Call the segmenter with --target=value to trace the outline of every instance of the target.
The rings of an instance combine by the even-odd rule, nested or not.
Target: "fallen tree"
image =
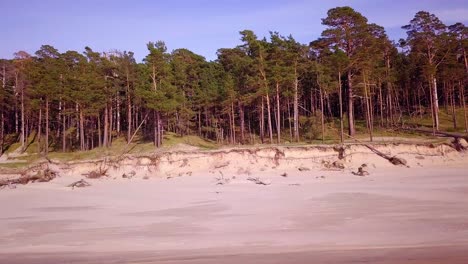
[[[378,150],[370,145],[363,142],[351,136],[347,135],[350,138],[363,145],[379,156],[385,159],[386,159],[394,165],[400,165],[407,166],[407,162],[405,159],[394,156],[390,156]]]

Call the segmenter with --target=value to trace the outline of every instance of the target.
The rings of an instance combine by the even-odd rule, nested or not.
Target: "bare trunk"
[[[270,144],[274,143],[273,142],[273,138],[272,121],[271,114],[270,97],[268,91],[266,95],[267,109],[267,115],[268,129],[270,141]]]
[[[461,103],[464,113],[464,114],[465,132],[468,133],[468,116],[466,106],[466,101],[464,93],[464,87],[460,81],[459,86],[461,96],[460,97]]]
[[[24,97],[24,88],[22,85],[21,90],[21,139],[20,137],[21,145],[21,151],[24,152],[25,150],[26,144],[26,140],[25,121],[25,116]]]
[[[157,149],[159,147],[159,143],[158,130],[158,125],[156,113],[156,110],[153,110],[153,127],[154,141],[154,145]]]
[[[276,121],[277,139],[277,143],[280,144],[281,142],[281,131],[280,106],[280,97],[279,88],[279,84],[280,83],[276,82],[276,104],[277,108],[276,115]]]
[[[350,71],[349,70],[347,75],[348,85],[348,120],[349,132],[348,132],[350,136],[354,136],[355,134],[354,116],[353,101],[353,97],[352,76]]]
[[[104,123],[103,140],[103,145],[104,147],[108,147],[108,138],[109,130],[108,109],[108,105],[106,104],[104,112]]]
[[[437,81],[435,77],[431,76],[431,80],[433,84],[432,87],[432,93],[433,107],[433,111],[435,127],[436,131],[439,131],[439,109],[438,98],[437,85]]]
[[[65,103],[63,109],[63,110],[61,118],[62,118],[62,152],[66,152],[66,119],[65,110],[66,112]]]
[[[290,102],[288,97],[287,101],[288,115],[289,130],[290,134],[290,138],[291,142],[293,141],[293,137],[292,124],[291,119]]]
[[[99,112],[97,118],[98,134],[98,141],[99,147],[102,147],[102,138],[101,125],[101,121],[100,114]]]
[[[39,112],[38,125],[38,153],[42,153],[42,149],[41,145],[42,141],[41,129],[42,123],[42,107],[40,104],[39,108]]]
[[[378,88],[379,86],[379,99],[380,115],[380,127],[383,127],[383,97],[382,90],[382,86],[379,82]]]
[[[340,140],[342,144],[344,141],[344,130],[343,111],[343,106],[342,91],[341,72],[340,70],[338,73],[338,74],[339,98],[340,117]]]
[[[130,141],[131,136],[132,132],[132,108],[130,92],[130,88],[128,72],[127,73],[127,78],[126,76],[127,82],[127,90],[126,94],[127,96],[127,143],[131,142]]]
[[[294,74],[295,78],[294,83],[294,99],[293,104],[294,124],[294,140],[297,142],[299,142],[299,120],[298,93],[298,86],[297,67],[297,62],[295,63]]]
[[[371,143],[373,140],[373,134],[371,120],[370,105],[369,94],[368,96],[367,82],[366,75],[364,75],[364,85],[366,110],[366,121],[369,134]]]
[[[49,154],[48,153],[49,143],[49,99],[50,98],[46,97],[46,118],[46,122],[45,127],[46,125],[45,134],[45,155]]]
[[[111,102],[108,113],[109,115],[109,122],[108,139],[108,146],[111,146],[112,142],[112,134],[114,125],[113,118],[113,109],[112,102]]]
[[[158,136],[157,141],[157,146],[160,147],[162,146],[163,142],[163,128],[162,123],[161,116],[159,111],[158,110],[156,114],[157,120],[157,132]]]
[[[431,111],[432,127],[434,137],[436,133],[435,121],[434,123],[435,118],[434,105],[433,98],[432,86],[429,82],[430,94],[430,105]]]
[[[85,147],[85,141],[84,124],[84,119],[82,107],[80,106],[79,110],[80,126],[80,148],[83,152],[86,148]]]
[[[118,94],[116,96],[116,127],[117,135],[120,135],[121,127],[121,122],[120,105],[120,98]]]
[[[232,130],[232,143],[235,144],[236,144],[236,134],[235,119],[234,104],[235,103],[231,102],[231,112],[232,124],[232,128],[231,126]]]
[[[243,105],[239,102],[239,107],[240,125],[240,129],[241,135],[240,133],[241,139],[241,143],[244,144],[245,142],[245,124],[244,109]]]
[[[259,117],[260,125],[260,138],[262,143],[264,143],[264,99],[262,96],[261,101],[261,108]]]
[[[454,129],[457,129],[456,109],[455,104],[455,89],[453,83],[450,83],[450,91],[449,91],[451,95],[451,100],[450,100],[452,112],[452,116],[453,124]]]
[[[321,87],[319,87],[320,96],[320,100],[321,116],[321,122],[322,138],[322,142],[324,142],[325,135],[325,131],[324,116],[324,108],[323,97],[323,93]]]

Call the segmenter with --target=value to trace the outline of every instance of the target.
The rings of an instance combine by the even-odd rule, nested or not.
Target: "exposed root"
[[[106,176],[106,177],[108,176],[107,174],[108,168],[103,168],[101,165],[98,170],[92,171],[86,174],[82,174],[85,175],[87,178],[92,179],[97,179]]]

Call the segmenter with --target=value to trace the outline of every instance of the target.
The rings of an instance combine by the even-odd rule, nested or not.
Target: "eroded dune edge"
[[[219,171],[241,175],[249,175],[262,172],[267,172],[295,170],[355,170],[363,164],[375,168],[395,166],[388,160],[378,155],[364,145],[355,144],[342,146],[336,145],[294,146],[242,147],[217,150],[180,150],[140,155],[124,155],[117,157],[109,157],[104,159],[69,162],[59,162],[50,160],[39,163],[21,171],[3,171],[4,177],[13,177],[21,175],[33,175],[42,170],[49,169],[55,171],[61,176],[69,176],[88,175],[93,172],[105,172],[105,176],[114,177],[128,176],[138,178],[190,176],[195,173],[212,173]],[[463,150],[458,150],[450,144],[421,144],[399,143],[397,144],[373,144],[372,147],[390,157],[396,157],[403,160],[407,167],[442,166],[449,165],[453,166],[466,164],[468,160],[467,152]]]

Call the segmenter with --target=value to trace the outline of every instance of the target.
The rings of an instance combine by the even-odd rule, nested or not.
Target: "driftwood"
[[[269,185],[272,183],[268,183],[263,181],[258,177],[250,177],[246,179],[249,181],[251,181],[255,183],[255,184],[262,185]]]
[[[19,184],[27,184],[30,182],[48,182],[57,177],[57,173],[47,168],[47,169],[43,170],[39,170],[36,174],[32,175],[24,175],[18,178],[14,179],[1,180],[0,183],[0,187],[10,186],[9,187],[14,189],[14,185]]]
[[[368,176],[369,174],[370,173],[366,170],[367,166],[366,164],[362,164],[358,169],[358,171],[356,172],[352,172],[352,174],[359,176]]]
[[[345,167],[344,163],[340,160],[334,161],[336,162],[331,162],[323,160],[322,159],[322,164],[327,170],[336,171],[340,171],[344,169],[345,169]]]
[[[66,187],[71,187],[73,190],[75,187],[80,188],[87,187],[91,186],[91,184],[82,179],[81,180],[74,182]]]

